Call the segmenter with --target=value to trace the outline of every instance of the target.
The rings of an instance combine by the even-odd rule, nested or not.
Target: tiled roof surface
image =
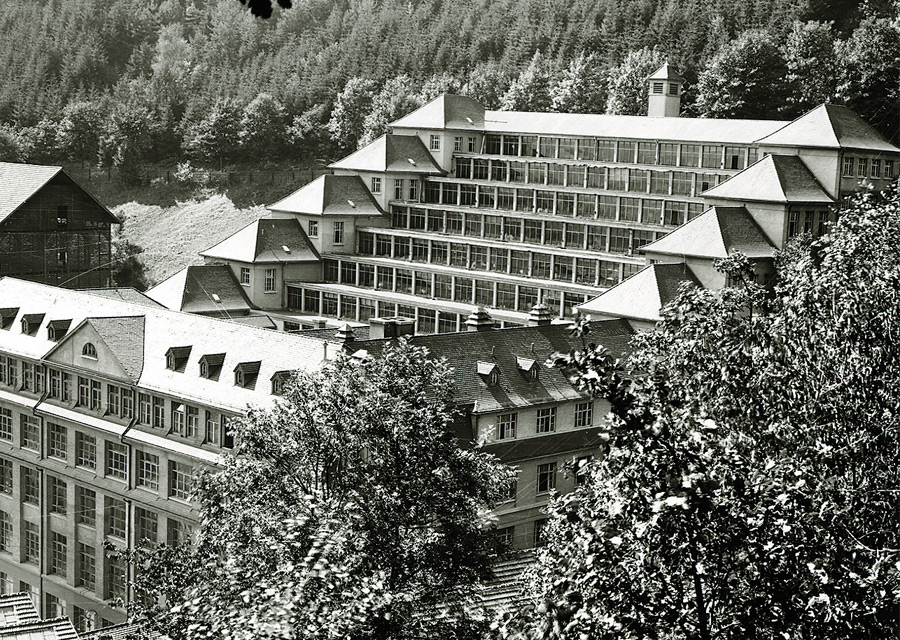
[[[149,297],[144,293],[130,287],[119,287],[117,288],[107,288],[81,289],[83,292],[108,298],[138,304],[142,304],[154,307],[160,307],[159,303]]]
[[[660,309],[677,296],[680,283],[687,280],[699,286],[699,282],[689,268],[683,264],[653,264],[648,266],[596,297],[579,306],[579,311],[585,314],[600,313],[609,316],[655,322],[661,319]]]
[[[648,78],[648,80],[669,80],[684,81],[684,78],[674,70],[675,69],[667,63],[664,64],[652,74]]]
[[[94,329],[115,356],[124,370],[132,380],[136,381],[140,378],[144,363],[145,316],[117,316],[115,317],[91,317],[86,320]]]
[[[0,222],[2,222],[58,175],[62,175],[62,179],[77,185],[59,166],[50,166],[16,163],[0,162]],[[120,220],[86,191],[84,192],[107,214],[110,221],[115,224],[119,224]]]
[[[249,326],[268,329],[276,329],[277,325],[269,315],[259,313],[255,314],[228,317],[229,320]]]
[[[584,451],[593,451],[604,442],[601,438],[602,430],[595,428],[589,428],[550,434],[546,436],[542,436],[493,441],[484,445],[484,451],[496,455],[503,461],[519,461],[539,457]]]
[[[120,351],[136,345],[136,338],[115,334],[116,330],[124,331],[136,328],[136,321],[126,320],[124,325],[116,326],[111,318],[143,316],[145,329],[141,355],[143,362],[138,385],[164,394],[219,406],[226,410],[241,412],[250,404],[268,404],[273,400],[268,385],[257,385],[256,391],[235,387],[230,375],[222,375],[219,381],[200,378],[198,361],[202,355],[225,352],[223,371],[231,371],[238,362],[262,361],[260,378],[268,380],[275,371],[318,368],[327,351],[322,340],[298,334],[270,331],[214,318],[149,307],[6,277],[0,280],[0,300],[11,307],[20,307],[19,314],[43,311],[49,319],[71,318],[76,326],[90,316],[93,326],[104,332]],[[46,320],[34,337],[15,330],[0,330],[0,351],[36,360],[44,356],[58,344],[47,339]],[[185,373],[167,370],[164,354],[171,346],[193,346]],[[134,354],[130,366],[137,367],[138,354]],[[329,354],[337,351],[337,347],[328,347]],[[71,330],[64,342],[75,332]]]
[[[767,155],[721,184],[701,194],[702,198],[718,198],[730,200],[784,203],[812,203],[831,204],[835,201],[829,196],[804,163],[798,156],[788,155]]]
[[[492,566],[494,577],[480,588],[478,594],[483,605],[497,613],[516,610],[528,600],[524,592],[523,575],[537,561],[533,551],[524,551],[495,562]]]
[[[273,263],[280,264],[318,261],[320,257],[302,228],[299,220],[292,218],[268,218],[256,220],[216,245],[199,253],[203,256],[209,258],[239,261],[249,263]]]
[[[542,366],[536,380],[519,370],[516,357],[527,357],[543,363],[554,353],[583,348],[581,340],[573,336],[568,325],[545,325],[504,329],[417,336],[411,338],[411,344],[426,347],[433,357],[446,358],[448,365],[454,369],[457,404],[472,405],[474,413],[489,413],[503,409],[566,401],[582,397],[561,371]],[[613,320],[591,323],[588,341],[604,345],[613,355],[620,355],[627,351],[633,331],[626,321]],[[479,374],[479,362],[495,363],[500,369],[499,383],[491,386],[485,376]],[[386,341],[368,341],[357,346],[375,356]]]
[[[759,226],[744,207],[727,207],[717,206],[710,209],[656,241],[642,247],[641,251],[683,256],[717,259],[727,257],[735,251],[741,251],[750,258],[771,258],[774,254],[775,248],[768,240]]]
[[[283,199],[267,207],[269,210],[286,213],[317,215],[352,216],[384,216],[384,212],[374,199],[361,178],[357,175],[323,175],[309,183]]]
[[[23,592],[0,595],[0,626],[6,627],[26,623],[38,622],[40,618],[29,595]]]
[[[824,104],[803,115],[776,131],[762,138],[758,142],[763,145],[778,145],[798,147],[811,147],[836,149],[845,148],[891,152],[900,152],[900,148],[892,144],[848,107],[831,104]]]
[[[442,175],[446,173],[437,164],[418,136],[387,134],[348,156],[330,165],[330,168],[356,171],[408,173],[430,175]]]
[[[48,166],[0,162],[0,223],[4,220],[37,192],[63,169],[58,166]]]
[[[146,637],[138,625],[130,623],[124,623],[122,624],[110,626],[84,633],[80,636],[82,640],[132,640]],[[157,634],[153,634],[149,637],[162,637]]]
[[[18,640],[78,640],[78,635],[68,617],[61,617],[7,627],[0,627],[0,638],[6,638]]]
[[[226,265],[194,265],[183,269],[147,291],[147,295],[159,305],[169,309],[201,314],[215,314],[227,316],[231,314],[245,314],[254,308],[230,267]]]
[[[443,94],[422,107],[392,123],[391,127],[404,128],[438,128],[480,130],[484,127],[485,108],[477,101],[468,97],[455,94]]]

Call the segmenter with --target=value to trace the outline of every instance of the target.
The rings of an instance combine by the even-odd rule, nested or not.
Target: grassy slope
[[[198,253],[216,244],[265,214],[266,210],[261,204],[239,209],[227,196],[219,194],[205,199],[177,203],[173,206],[163,206],[130,202],[114,207],[113,211],[124,221],[121,231],[129,241],[144,248],[141,258],[146,267],[151,283],[156,284],[184,267],[204,262]]]

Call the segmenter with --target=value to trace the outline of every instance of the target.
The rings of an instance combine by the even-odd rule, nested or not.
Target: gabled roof
[[[836,149],[847,148],[900,153],[900,149],[891,143],[848,107],[831,104],[823,104],[798,118],[776,131],[758,140],[758,144],[798,147],[810,147]]]
[[[199,253],[205,257],[259,264],[272,263],[278,264],[308,262],[316,262],[320,260],[320,256],[305,233],[299,220],[292,218],[268,218],[256,220],[216,245]]]
[[[646,79],[651,80],[669,80],[683,82],[684,78],[674,70],[675,69],[666,62]]]
[[[6,638],[18,640],[77,640],[78,636],[70,620],[65,617],[41,620],[31,598],[25,593],[10,594],[0,595],[0,638]]]
[[[301,334],[271,331],[207,316],[191,314],[126,302],[12,278],[0,278],[0,299],[6,307],[20,308],[15,322],[25,313],[46,312],[45,321],[35,336],[26,336],[15,330],[0,330],[0,351],[31,361],[46,359],[52,353],[54,360],[73,358],[65,361],[68,366],[81,367],[80,350],[63,352],[63,345],[76,334],[72,329],[60,344],[47,339],[46,324],[52,319],[71,318],[75,326],[104,337],[122,364],[133,372],[143,363],[136,385],[151,392],[181,398],[185,401],[220,407],[225,412],[244,412],[248,405],[269,405],[273,399],[268,390],[254,390],[235,387],[230,381],[209,380],[199,376],[198,360],[205,354],[222,354],[222,370],[231,370],[238,362],[261,361],[260,376],[267,380],[275,371],[318,368],[325,358],[339,351],[339,347],[329,348],[325,341]],[[163,355],[172,345],[192,347],[184,374],[167,369]],[[143,317],[144,326],[142,338],[130,335],[138,323],[137,317]]]
[[[776,249],[768,240],[760,227],[744,207],[729,207],[717,206],[709,209],[697,217],[682,225],[660,239],[641,248],[641,252],[650,252],[671,255],[697,257],[715,259],[726,258],[735,251],[740,251],[750,258],[772,258]]]
[[[681,283],[686,280],[700,287],[699,281],[688,266],[680,264],[651,264],[598,296],[579,306],[579,311],[585,314],[598,313],[609,316],[656,322],[661,320],[660,309],[676,297]]]
[[[0,626],[4,627],[27,623],[38,622],[40,618],[30,597],[26,592],[18,592],[16,593],[6,594],[0,595]]]
[[[414,135],[402,135],[386,134],[352,154],[330,165],[329,168],[355,171],[408,173],[430,175],[446,175],[445,171],[439,167],[419,137]]]
[[[160,304],[146,295],[145,293],[130,287],[112,287],[106,288],[79,289],[83,292],[112,299],[119,300],[136,304],[141,304],[158,308]]]
[[[701,194],[701,198],[719,198],[729,200],[786,203],[810,203],[833,204],[834,200],[826,191],[798,156],[788,155],[767,155],[731,178]]]
[[[52,180],[59,175],[66,181],[77,185],[60,166],[50,166],[16,163],[0,162],[0,222],[2,222],[18,209]],[[120,224],[120,220],[86,191],[85,192],[109,216],[111,223]]]
[[[281,200],[267,207],[271,211],[297,214],[347,216],[384,216],[384,212],[375,200],[360,177],[356,175],[337,176],[333,175],[323,175]]]
[[[543,367],[543,363],[554,353],[584,348],[581,339],[573,336],[570,326],[555,324],[411,337],[410,344],[426,347],[433,357],[444,358],[453,370],[456,387],[456,403],[473,407],[474,413],[486,413],[532,405],[567,401],[583,397],[582,393],[575,389],[562,371]],[[591,323],[588,341],[601,344],[617,357],[627,351],[633,331],[628,323],[620,320],[611,320]],[[534,378],[523,374],[519,367],[519,361],[522,357],[533,359],[541,365],[540,375]],[[364,349],[374,357],[389,340],[354,341],[354,349]],[[492,386],[487,378],[493,366],[499,367],[500,374],[498,383]]]
[[[86,319],[86,323],[91,325],[116,358],[128,376],[135,381],[139,379],[144,365],[145,316],[113,317],[90,318]]]
[[[484,126],[485,110],[483,105],[475,100],[466,96],[445,93],[425,105],[390,124],[391,127],[404,128],[435,128],[481,130]]]

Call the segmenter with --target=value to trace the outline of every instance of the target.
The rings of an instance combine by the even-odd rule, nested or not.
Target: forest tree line
[[[186,161],[217,167],[241,163],[310,162],[335,158],[384,133],[387,123],[447,90],[470,95],[492,109],[637,114],[646,110],[646,76],[668,59],[687,79],[682,111],[691,116],[790,119],[825,101],[847,104],[891,139],[897,140],[900,110],[900,21],[888,1],[754,0],[735,5],[727,0],[464,0],[302,0],[262,21],[235,0],[45,0],[0,5],[0,160],[86,163],[138,172],[144,164]]]

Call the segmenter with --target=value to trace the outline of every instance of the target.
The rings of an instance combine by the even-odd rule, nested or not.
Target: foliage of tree
[[[611,114],[624,115],[646,115],[649,86],[647,78],[667,61],[664,53],[658,51],[644,48],[638,51],[630,52],[620,64],[610,69],[608,73],[608,95],[606,105],[606,112]]]
[[[100,142],[103,131],[105,112],[104,106],[99,101],[83,100],[70,103],[63,109],[62,116],[58,126],[57,133],[59,148],[69,160],[85,163],[97,163],[99,154]]]
[[[549,111],[551,106],[551,88],[554,71],[552,64],[543,56],[541,52],[537,51],[532,58],[530,63],[512,83],[501,99],[500,109],[514,111]]]
[[[492,60],[477,65],[468,75],[462,89],[462,93],[479,101],[488,109],[499,109],[504,95],[512,82],[509,70],[498,62]]]
[[[0,127],[0,162],[17,162],[21,161],[21,155],[19,145],[14,134],[5,128]]]
[[[891,20],[871,17],[864,19],[847,40],[836,43],[839,58],[842,64],[838,93],[845,103],[867,121],[887,135],[896,139],[900,130],[900,53],[900,15]]]
[[[460,445],[453,434],[452,375],[444,363],[428,358],[425,350],[401,341],[377,357],[359,361],[343,354],[316,372],[299,372],[273,409],[252,409],[247,419],[235,425],[237,448],[225,458],[222,469],[203,478],[197,491],[203,521],[192,547],[143,551],[131,558],[139,563],[137,614],[149,627],[178,638],[470,638],[482,625],[467,603],[474,586],[488,575],[492,537],[485,513],[511,481],[510,471],[492,456]],[[170,606],[158,605],[162,594]]]
[[[553,111],[568,113],[603,113],[607,101],[606,89],[606,74],[602,64],[596,55],[586,55],[582,52],[578,57],[573,59],[569,64],[560,74],[559,80],[554,83],[550,90],[551,103],[550,107]]]
[[[553,501],[546,539],[533,580],[534,606],[507,625],[507,635],[532,638],[665,638],[669,639],[880,638],[895,636],[900,617],[900,535],[892,520],[900,505],[900,348],[894,337],[900,325],[900,195],[893,190],[883,196],[866,193],[844,212],[825,238],[797,241],[779,260],[780,282],[771,293],[751,283],[748,260],[739,254],[720,266],[746,283],[718,293],[687,287],[667,309],[657,331],[639,336],[633,356],[622,364],[598,347],[559,357],[557,364],[569,368],[581,385],[613,403],[606,457],[591,467],[587,482],[574,493]]]
[[[232,100],[224,99],[217,102],[199,121],[188,124],[182,143],[184,150],[193,158],[207,162],[214,162],[218,164],[220,169],[227,162],[233,159],[237,155],[240,137],[242,109]]]
[[[365,119],[370,110],[375,92],[375,82],[362,78],[356,77],[350,79],[337,97],[327,127],[332,139],[339,149],[346,151],[354,150],[363,134]]]
[[[364,119],[362,132],[358,142],[358,146],[364,146],[386,133],[390,122],[420,107],[423,103],[417,84],[408,75],[402,74],[387,81],[380,90],[373,96],[369,112]]]
[[[18,143],[20,155],[24,161],[38,164],[51,162],[60,156],[58,140],[58,124],[49,119],[44,118],[33,126],[18,129]]]
[[[810,21],[805,23],[795,22],[791,31],[787,36],[784,47],[784,58],[787,71],[784,84],[789,91],[787,101],[792,106],[788,110],[788,114],[796,116],[826,102],[834,102],[837,90],[839,63],[835,50],[835,38],[831,23]]]
[[[695,89],[696,93],[694,107],[700,116],[723,118],[776,119],[782,109],[784,95],[789,91],[785,85],[786,69],[783,56],[774,37],[766,30],[748,30],[719,50],[700,74]]]
[[[112,255],[114,262],[112,268],[112,279],[115,287],[132,287],[140,291],[144,291],[149,288],[151,283],[146,272],[146,268],[140,256],[144,249],[140,246],[129,241],[120,235],[112,244]]]
[[[238,135],[242,152],[255,160],[278,159],[287,142],[287,127],[286,114],[283,106],[279,100],[270,94],[262,93],[255,98],[244,108],[241,117]]]

